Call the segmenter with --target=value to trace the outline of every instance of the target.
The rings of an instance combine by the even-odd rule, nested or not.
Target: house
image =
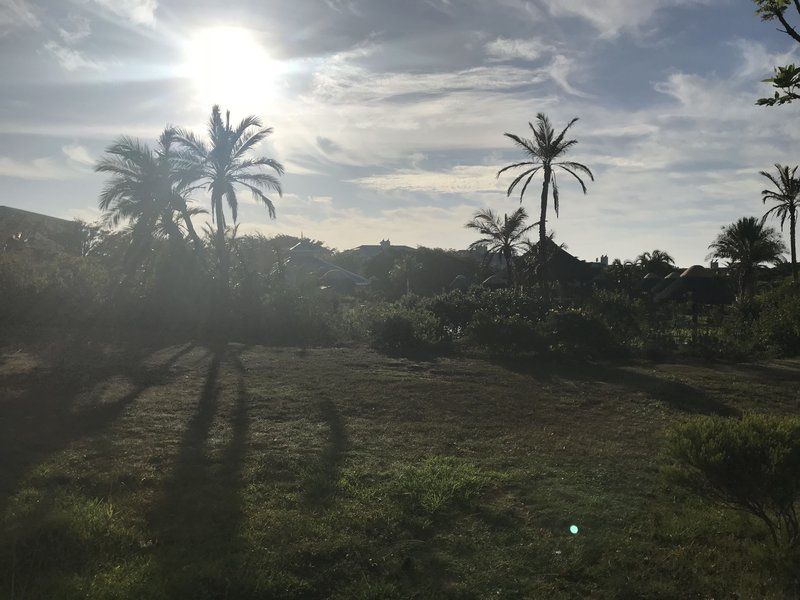
[[[375,257],[384,252],[388,252],[393,251],[402,253],[414,250],[411,247],[403,245],[392,245],[389,239],[381,240],[379,245],[360,245],[348,251],[349,252],[357,254],[360,259],[365,261]]]
[[[323,247],[304,238],[289,249],[285,264],[287,276],[295,281],[303,277],[309,277],[317,279],[322,285],[342,290],[347,290],[369,285],[370,281],[364,277],[329,262],[321,257],[324,252]]]
[[[80,255],[82,244],[82,229],[80,223],[20,209],[0,205],[0,251],[11,251],[18,248],[30,248],[50,253],[65,252],[69,254]]]

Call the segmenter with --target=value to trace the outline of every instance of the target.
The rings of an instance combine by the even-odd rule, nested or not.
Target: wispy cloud
[[[58,161],[50,157],[37,158],[27,161],[5,156],[0,156],[0,177],[30,180],[55,180],[70,179],[80,175],[77,171],[64,164],[63,161]]]
[[[106,68],[105,64],[87,57],[84,53],[78,50],[51,40],[45,44],[44,49],[53,56],[66,71],[72,72],[80,70],[87,70],[100,71]]]
[[[569,16],[583,18],[592,24],[600,33],[604,37],[613,37],[625,30],[637,30],[649,22],[659,10],[672,7],[707,3],[708,0],[603,0],[602,2],[581,0],[542,0],[552,15],[562,17]]]
[[[500,37],[486,44],[486,51],[494,60],[509,60],[518,59],[532,61],[539,59],[543,55],[554,50],[552,46],[545,43],[537,39],[510,39]]]
[[[133,23],[141,25],[153,25],[155,21],[155,16],[158,5],[158,0],[92,0],[98,5],[118,16],[131,20]]]
[[[0,0],[0,38],[16,30],[29,28],[36,29],[40,27],[41,23],[32,6],[27,0]]]

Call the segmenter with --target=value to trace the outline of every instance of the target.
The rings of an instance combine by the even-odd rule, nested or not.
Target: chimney
[[[601,255],[600,260],[601,265],[604,267],[608,267],[609,263],[609,259],[608,255]]]

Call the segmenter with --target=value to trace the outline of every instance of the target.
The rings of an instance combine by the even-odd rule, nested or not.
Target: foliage
[[[759,415],[750,414],[740,419],[713,417],[698,417],[674,428],[668,438],[667,450],[672,462],[666,470],[671,479],[689,488],[703,497],[726,506],[749,513],[761,520],[767,527],[775,544],[790,547],[797,546],[800,541],[800,526],[798,522],[797,505],[800,500],[800,418]]]
[[[494,353],[507,354],[516,354],[521,352],[538,351],[542,349],[542,341],[535,322],[519,314],[514,314],[504,317],[486,310],[478,310],[473,316],[465,331],[465,338],[477,347],[486,349]]]
[[[769,201],[775,203],[762,217],[765,221],[771,214],[780,219],[781,231],[788,217],[789,222],[791,270],[794,281],[798,281],[796,246],[796,230],[798,215],[800,208],[800,180],[796,175],[798,166],[792,168],[776,164],[775,166],[778,173],[777,177],[765,171],[761,171],[761,175],[767,178],[774,186],[774,190],[766,189],[762,191],[762,199],[765,204]]]
[[[795,356],[800,355],[800,296],[797,285],[788,283],[766,294],[762,301],[761,312],[755,326],[758,340],[763,347],[774,354],[785,356]]]
[[[645,275],[651,273],[663,277],[669,274],[675,267],[675,262],[671,255],[661,250],[656,249],[651,252],[645,252],[639,255],[635,260],[635,264],[639,266]]]
[[[645,316],[645,310],[641,301],[632,299],[626,294],[618,291],[598,290],[594,291],[587,302],[587,308],[589,313],[599,319],[609,331],[617,344],[630,346],[634,345],[642,333],[642,326]]]
[[[470,245],[471,250],[485,249],[485,260],[490,260],[493,256],[498,255],[502,257],[505,263],[510,284],[514,286],[517,280],[515,264],[515,258],[518,252],[526,243],[522,237],[536,225],[525,225],[527,214],[524,208],[520,207],[510,215],[504,214],[502,218],[490,209],[479,210],[474,215],[472,220],[466,224],[467,228],[476,230],[482,237]]]
[[[776,67],[774,76],[763,81],[771,84],[776,89],[774,96],[759,99],[755,104],[767,106],[784,105],[800,98],[797,90],[800,83],[800,69],[793,64]],[[800,2],[787,0],[754,0],[757,7],[757,14],[765,21],[777,20],[784,29],[780,29],[796,42],[800,43],[800,34],[795,27],[791,25],[786,16],[786,12],[792,4],[799,14],[800,12]]]
[[[526,190],[533,177],[541,170],[543,174],[543,180],[539,224],[539,242],[543,248],[547,236],[546,232],[547,210],[549,198],[549,191],[552,183],[553,206],[557,217],[559,212],[559,191],[556,173],[560,170],[567,173],[577,180],[585,194],[587,189],[582,176],[588,176],[593,182],[594,176],[590,169],[581,163],[560,160],[578,141],[573,139],[566,139],[567,132],[579,119],[572,119],[560,133],[556,134],[548,117],[542,113],[536,115],[536,124],[528,123],[534,138],[529,139],[509,133],[503,134],[522,149],[528,160],[508,165],[497,172],[498,177],[506,171],[522,168],[523,172],[513,180],[507,190],[507,197],[511,195],[518,184],[525,180],[520,192],[521,203]]]
[[[369,327],[371,345],[375,348],[385,352],[402,354],[422,352],[445,348],[449,340],[438,319],[430,312],[421,308],[413,308],[395,304],[376,308],[371,316]]]
[[[572,309],[562,310],[556,309],[549,312],[541,326],[542,334],[551,351],[570,355],[599,357],[605,355],[614,350],[614,343],[610,331],[601,320],[580,309]]]
[[[755,285],[757,269],[765,263],[777,263],[786,249],[779,235],[773,228],[765,226],[764,222],[754,217],[743,217],[732,224],[723,227],[721,232],[716,239],[709,247],[712,251],[709,257],[727,260],[730,267],[736,273],[739,296],[752,296],[755,290]]]
[[[0,321],[6,325],[28,323],[39,325],[64,323],[85,324],[91,319],[97,317],[106,300],[110,285],[110,274],[96,259],[57,254],[45,257],[39,257],[28,251],[0,253]]]

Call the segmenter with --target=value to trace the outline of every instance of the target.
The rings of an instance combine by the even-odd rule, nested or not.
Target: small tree
[[[698,417],[682,424],[669,432],[667,450],[672,463],[665,469],[669,478],[707,499],[754,516],[766,525],[775,544],[782,547],[797,548],[800,543],[800,527],[797,510],[800,499],[800,418],[759,415],[748,415],[741,419],[714,417]]]
[[[784,66],[779,66],[775,68],[773,77],[765,79],[764,83],[771,83],[775,91],[773,96],[759,99],[756,104],[768,106],[782,105],[800,99],[800,67],[791,64]],[[789,21],[786,13],[792,6],[800,15],[800,0],[753,0],[757,6],[757,14],[765,21],[778,21],[782,27],[781,31],[791,37],[795,42],[800,43],[800,32]]]

